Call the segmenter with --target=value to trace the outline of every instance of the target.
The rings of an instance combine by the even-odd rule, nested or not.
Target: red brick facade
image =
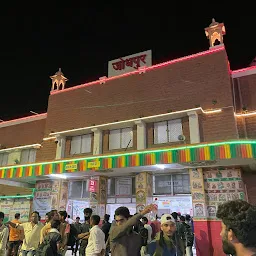
[[[32,121],[24,123],[2,127],[0,125],[0,143],[2,146],[7,148],[19,146],[41,143],[43,139],[44,135],[45,125],[46,119],[42,119],[40,120]]]

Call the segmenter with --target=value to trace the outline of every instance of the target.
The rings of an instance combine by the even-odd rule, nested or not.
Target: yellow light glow
[[[36,148],[40,148],[41,146],[41,144],[33,144],[31,145],[27,145],[15,147],[3,149],[0,150],[0,152],[5,152],[15,150],[21,149]]]
[[[256,116],[256,111],[251,111],[253,112],[243,113],[234,113],[236,117],[245,117]]]
[[[202,113],[207,114],[214,114],[222,112],[222,109],[217,109],[206,111],[208,110],[204,110],[200,107],[196,108],[194,108],[168,113],[161,114],[144,117],[140,118],[132,119],[121,121],[110,123],[103,124],[99,125],[86,127],[73,129],[61,131],[59,132],[51,133],[49,134],[54,136],[70,132],[78,132],[83,130],[86,129],[100,128],[106,126],[116,124],[121,124],[129,122],[144,121],[148,119],[174,115],[175,114],[181,114],[193,111],[202,111]]]

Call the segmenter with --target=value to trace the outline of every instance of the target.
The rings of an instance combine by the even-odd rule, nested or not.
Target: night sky
[[[255,48],[255,16],[225,16],[209,14],[213,16],[171,16],[168,8],[138,8],[114,9],[110,7],[103,7],[99,9],[82,6],[56,6],[52,4],[49,6],[35,8],[34,12],[24,6],[13,6],[1,15],[1,49],[0,53],[1,69],[1,84],[0,119],[7,120],[30,115],[30,110],[40,113],[46,112],[51,83],[49,76],[54,75],[58,68],[62,68],[63,73],[69,80],[66,87],[72,86],[95,80],[107,74],[107,65],[109,60],[151,49],[154,64],[206,50],[209,48],[208,40],[205,35],[204,28],[210,24],[213,17],[219,22],[224,22],[227,31],[224,41],[232,69],[247,67],[256,55]]]

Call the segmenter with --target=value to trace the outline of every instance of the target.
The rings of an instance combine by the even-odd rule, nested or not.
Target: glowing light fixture
[[[52,177],[63,179],[67,179],[67,176],[63,174],[51,174],[47,176]]]
[[[165,165],[159,164],[155,165],[155,167],[156,167],[163,170],[164,168],[165,170]]]

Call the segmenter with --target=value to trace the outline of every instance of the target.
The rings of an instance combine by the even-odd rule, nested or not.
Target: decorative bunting
[[[93,171],[102,169],[119,168],[143,166],[162,164],[167,164],[178,163],[182,164],[191,162],[212,161],[221,159],[250,158],[256,158],[256,141],[230,141],[232,142],[227,142],[186,146],[178,148],[168,148],[157,150],[152,150],[114,155],[84,158],[80,159],[64,160],[45,163],[38,163],[28,165],[5,167],[0,167],[0,178],[10,178],[31,177],[54,174],[58,174],[82,171]]]

